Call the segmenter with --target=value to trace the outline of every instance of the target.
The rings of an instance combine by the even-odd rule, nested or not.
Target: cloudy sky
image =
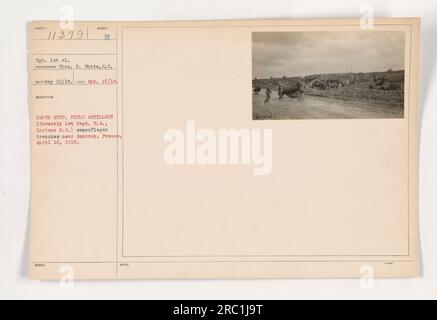
[[[377,31],[373,32],[365,31],[346,31],[344,32],[253,32],[252,39],[253,77],[262,78],[289,76],[299,76],[322,73],[366,72],[404,69],[404,32]]]

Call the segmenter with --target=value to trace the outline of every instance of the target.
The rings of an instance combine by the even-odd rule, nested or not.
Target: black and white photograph
[[[405,33],[400,31],[363,31],[256,32],[252,32],[252,111],[253,120],[320,119],[359,119],[404,118],[405,54]]]
[[[147,319],[279,319],[296,315],[295,301],[340,300],[436,300],[437,292],[437,1],[427,0],[240,0],[129,0],[2,0],[0,69],[0,301],[55,300],[143,300],[141,315]],[[100,319],[104,317],[106,308],[99,308]]]

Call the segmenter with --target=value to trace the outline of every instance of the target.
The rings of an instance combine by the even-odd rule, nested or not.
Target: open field
[[[372,102],[358,101],[350,101],[331,98],[304,95],[303,99],[285,97],[280,101],[274,92],[269,103],[264,103],[265,96],[262,94],[252,96],[253,102],[253,120],[286,119],[361,119],[384,118],[403,118],[404,114],[403,107],[395,107],[382,104],[376,104]]]
[[[366,103],[374,103],[396,108],[403,108],[404,100],[404,90],[391,90],[369,89],[369,84],[356,84],[346,87],[328,90],[320,90],[309,88],[304,89],[305,95],[318,97],[333,98],[346,101],[360,101]]]
[[[397,71],[358,73],[318,74],[301,77],[288,77],[264,79],[254,79],[253,87],[262,89],[257,95],[253,94],[253,119],[337,119],[342,118],[346,119],[383,118],[402,118],[404,110],[404,70]],[[300,84],[300,89],[303,94],[304,99],[292,98],[285,96],[283,100],[278,99],[278,89],[279,83],[282,88],[292,87],[297,88]],[[265,90],[268,86],[272,91],[272,97],[269,103],[264,104]]]

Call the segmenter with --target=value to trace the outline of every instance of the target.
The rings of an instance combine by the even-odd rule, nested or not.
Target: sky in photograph
[[[253,77],[262,78],[289,76],[300,76],[323,73],[368,72],[404,69],[404,32],[378,31],[345,31],[343,32],[253,32],[252,40]]]

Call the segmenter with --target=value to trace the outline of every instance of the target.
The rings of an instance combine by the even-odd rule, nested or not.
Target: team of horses
[[[354,77],[334,78],[329,78],[322,76],[307,76],[309,77],[284,78],[274,82],[266,86],[271,89],[276,88],[280,100],[283,99],[285,95],[286,97],[303,99],[303,94],[306,88],[310,88],[318,90],[328,90],[337,89],[353,85],[361,80]],[[402,90],[403,86],[403,73],[395,72],[397,73],[388,72],[380,74],[374,73],[373,78],[370,82],[368,88],[372,90],[376,89],[385,90]],[[253,92],[256,96],[261,92],[263,86],[262,87],[259,83],[253,87]],[[367,83],[370,81],[365,79]]]

